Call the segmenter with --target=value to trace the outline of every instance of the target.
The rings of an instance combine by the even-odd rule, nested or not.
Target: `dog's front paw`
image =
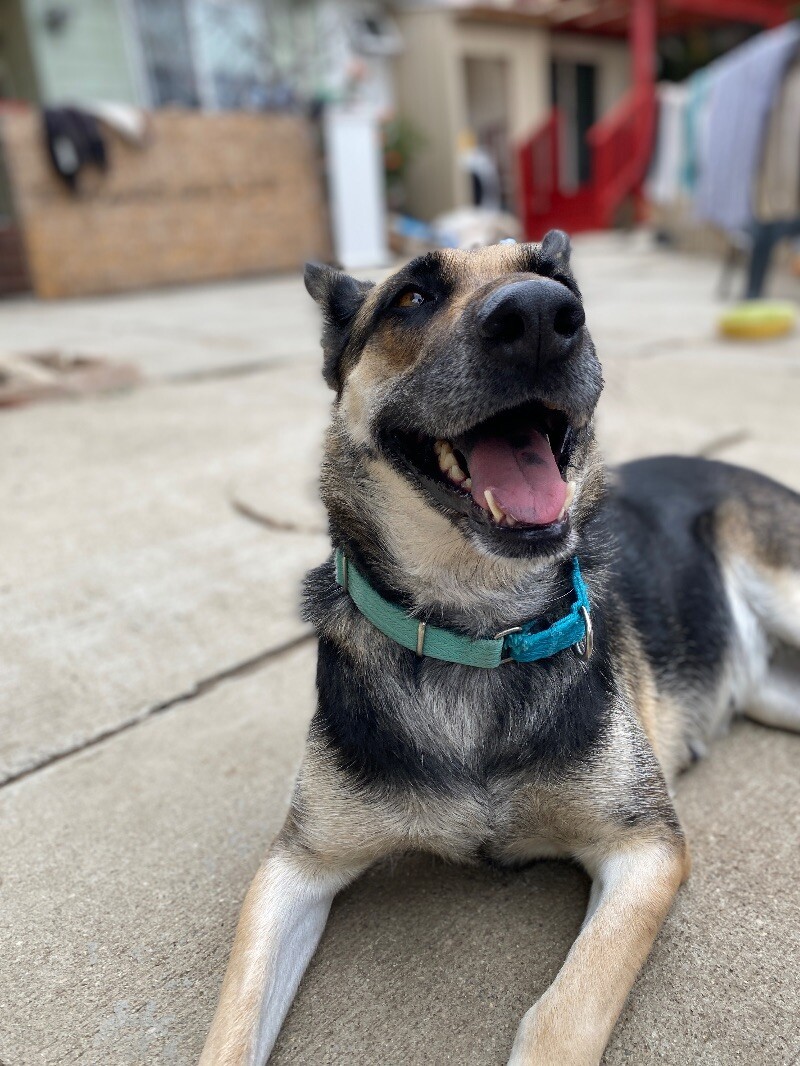
[[[569,1010],[560,1008],[558,1002],[545,995],[527,1011],[518,1028],[508,1066],[599,1066],[604,1048],[604,1035],[589,1031]]]

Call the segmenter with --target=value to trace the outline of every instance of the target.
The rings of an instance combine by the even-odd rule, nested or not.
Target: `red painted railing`
[[[573,232],[610,227],[618,208],[629,195],[638,193],[645,175],[650,156],[654,129],[655,102],[652,86],[644,85],[630,90],[617,106],[588,131],[587,139],[591,155],[591,178],[575,190],[565,190],[561,179],[559,157],[562,117],[555,107],[548,118],[518,149],[518,199],[521,218],[527,240],[539,239],[547,229],[557,225]]]
[[[611,112],[592,127],[586,136],[592,151],[592,183],[595,187],[599,214],[605,225],[610,225],[615,211],[627,196],[638,188],[645,176],[652,148],[654,125],[654,94],[649,86],[634,87]]]
[[[559,181],[559,163],[561,115],[557,108],[553,108],[548,118],[519,149],[519,169],[520,181],[519,196],[525,207],[525,212],[535,216],[548,214],[552,209],[554,197],[558,191]]]

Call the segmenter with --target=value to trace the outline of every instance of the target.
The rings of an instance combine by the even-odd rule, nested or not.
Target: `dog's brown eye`
[[[400,307],[410,307],[419,305],[426,302],[426,297],[418,291],[414,290],[409,290],[399,295],[395,302],[395,306]]]

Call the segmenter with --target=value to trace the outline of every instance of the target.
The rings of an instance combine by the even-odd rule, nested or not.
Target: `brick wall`
[[[43,143],[39,113],[32,111],[5,114],[0,127],[17,219],[22,231],[33,288],[42,297],[63,297],[297,269],[308,258],[325,258],[329,253],[326,214],[310,125],[298,116],[233,113],[206,114],[173,109],[153,113],[150,139],[144,148],[132,147],[110,132],[106,137],[111,169],[105,175],[87,170],[78,197],[69,192],[54,174]]]
[[[7,220],[0,220],[0,296],[15,295],[30,291],[31,285],[28,273],[23,243],[18,226]]]

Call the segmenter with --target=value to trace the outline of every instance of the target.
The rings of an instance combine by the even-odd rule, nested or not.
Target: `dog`
[[[419,848],[454,861],[515,867],[546,856],[577,860],[593,880],[585,922],[555,980],[519,1021],[510,1066],[588,1066],[599,1063],[616,1020],[690,866],[688,847],[671,799],[673,781],[737,712],[790,731],[800,729],[800,675],[782,661],[782,648],[800,647],[800,496],[759,474],[717,462],[675,456],[641,460],[607,472],[595,441],[593,419],[603,382],[564,232],[550,231],[539,245],[507,243],[471,251],[437,251],[418,257],[378,286],[358,281],[331,267],[308,265],[305,286],[323,310],[323,374],[336,395],[320,481],[335,554],[306,577],[304,609],[318,636],[318,703],[287,819],[247,894],[216,1013],[201,1060],[203,1066],[265,1063],[325,924],[333,896],[379,858]]]

